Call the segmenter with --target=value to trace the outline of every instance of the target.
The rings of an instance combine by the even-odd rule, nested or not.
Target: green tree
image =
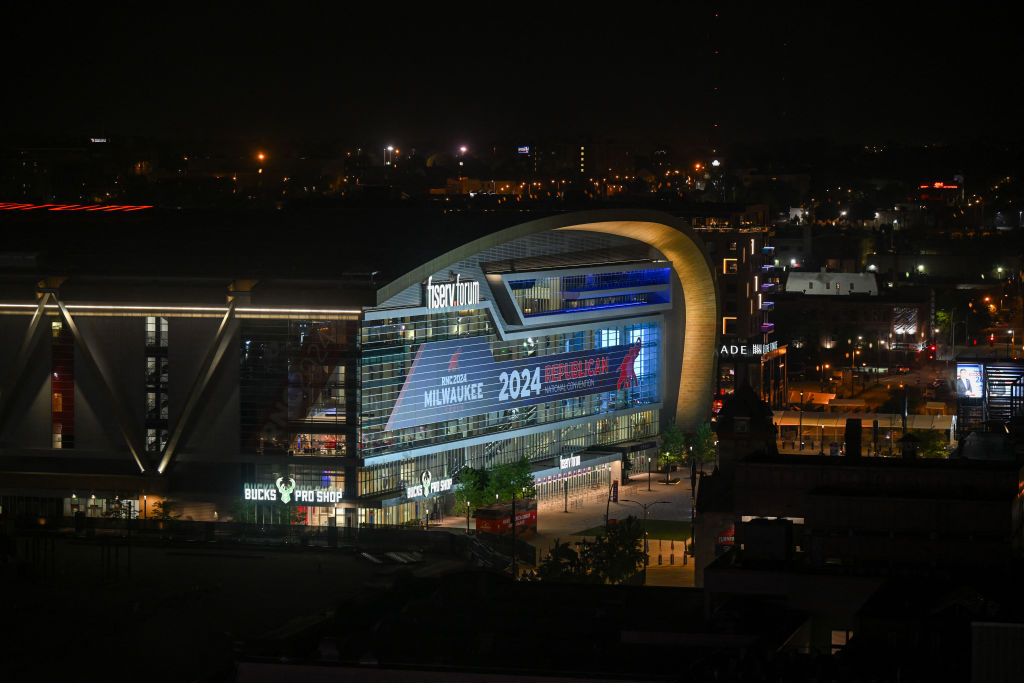
[[[543,581],[621,584],[634,576],[644,567],[645,555],[641,545],[643,530],[642,523],[633,515],[608,528],[606,533],[597,537],[595,541],[582,543],[579,550],[574,549],[567,543],[556,542],[547,558],[537,568],[537,578]]]
[[[181,518],[181,513],[176,510],[177,504],[169,499],[155,502],[152,506],[152,512],[149,517],[161,520],[173,520]]]
[[[563,582],[596,583],[600,582],[600,577],[591,571],[589,556],[589,548],[585,548],[578,551],[572,548],[568,542],[562,543],[557,538],[551,552],[538,567],[536,573],[537,579],[543,581]]]
[[[536,490],[532,470],[529,460],[525,457],[515,463],[504,463],[491,470],[486,491],[489,495],[490,500],[509,501],[514,497],[518,499],[536,497]]]
[[[457,514],[466,514],[467,532],[469,531],[469,517],[472,510],[485,506],[493,502],[493,495],[488,496],[489,476],[487,471],[466,466],[458,473],[458,486],[454,492],[455,510]]]
[[[908,430],[908,435],[913,436],[917,441],[917,452],[921,457],[930,458],[948,458],[948,452],[946,448],[946,444],[941,432],[937,430]]]
[[[660,438],[661,444],[661,462],[666,468],[666,483],[669,483],[669,475],[672,465],[678,465],[683,463],[685,459],[687,450],[687,437],[678,427],[674,421],[669,423],[668,427],[663,431]]]
[[[636,517],[630,516],[609,527],[604,536],[600,537],[593,548],[591,560],[594,572],[601,578],[602,582],[617,584],[627,581],[644,567],[645,554],[641,544],[643,533],[643,525]]]
[[[695,462],[701,464],[715,460],[717,448],[716,436],[709,422],[704,422],[698,426],[696,433],[689,436],[687,440],[691,458],[692,456]]]

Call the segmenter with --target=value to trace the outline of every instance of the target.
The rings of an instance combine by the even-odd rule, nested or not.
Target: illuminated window
[[[75,389],[74,376],[74,345],[72,333],[60,322],[52,322],[51,327],[51,420],[52,448],[69,449],[74,447],[74,425],[75,421],[74,400]]]

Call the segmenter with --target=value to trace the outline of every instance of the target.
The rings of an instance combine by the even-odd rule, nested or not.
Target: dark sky
[[[583,3],[377,3],[381,10],[351,10],[352,3],[288,4],[288,10],[239,3],[216,11],[169,3],[158,13],[141,13],[142,2],[110,9],[99,3],[77,11],[41,2],[8,15],[0,50],[6,74],[3,135],[154,135],[263,141],[325,139],[364,144],[458,145],[584,135],[642,142],[720,145],[738,141],[823,136],[839,140],[945,141],[1004,135],[1019,139],[1017,103],[1024,100],[1018,12],[994,3],[899,3],[884,3]]]

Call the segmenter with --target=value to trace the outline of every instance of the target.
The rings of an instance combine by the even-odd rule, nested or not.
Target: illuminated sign
[[[581,462],[581,456],[577,455],[575,455],[568,457],[564,458],[560,457],[559,462],[560,469],[567,469],[580,466]]]
[[[521,408],[554,400],[628,389],[638,385],[635,367],[642,349],[639,338],[632,344],[502,361],[496,360],[485,336],[421,344],[385,428],[391,430],[499,411],[513,414]]]
[[[983,375],[984,369],[982,364],[972,364],[958,363],[956,381],[957,395],[962,398],[981,398],[983,394]]]
[[[762,344],[722,345],[720,352],[720,356],[743,357],[757,357],[778,349],[778,342],[775,341],[768,344]]]
[[[448,478],[440,480],[433,480],[431,473],[428,469],[421,474],[421,484],[407,487],[407,498],[426,497],[439,493],[449,491],[452,487],[453,482],[452,478]]]
[[[293,477],[279,477],[273,485],[263,484],[243,484],[243,498],[248,501],[278,501],[286,505],[292,502],[301,505],[311,506],[322,505],[331,505],[341,502],[344,493],[340,490],[321,488],[298,487]]]
[[[432,277],[428,278],[425,291],[426,307],[432,309],[459,306],[466,306],[478,303],[480,299],[480,284],[472,280],[461,280],[461,275],[457,275],[455,281],[434,283]]]
[[[530,147],[528,146],[520,146],[516,149],[519,154],[529,154],[530,152]]]

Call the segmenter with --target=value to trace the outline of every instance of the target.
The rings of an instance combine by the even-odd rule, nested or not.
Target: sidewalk
[[[650,519],[678,521],[691,521],[691,494],[689,478],[673,472],[673,484],[665,485],[664,475],[652,474],[649,492],[646,472],[636,475],[619,488],[619,502],[607,504],[608,489],[603,487],[588,490],[569,497],[567,513],[564,499],[547,500],[538,504],[538,531],[536,536],[526,539],[537,548],[539,561],[545,557],[556,540],[574,543],[584,538],[574,533],[605,524],[606,504],[609,519],[623,519],[630,515],[642,520],[643,512],[641,505],[622,502],[627,499],[647,504],[659,501],[667,502],[648,508]],[[648,569],[648,585],[693,586],[692,562],[683,566],[683,541],[674,541],[674,551],[669,541],[649,537],[651,563]],[[466,519],[452,516],[445,518],[440,526],[455,531],[466,531]],[[660,547],[663,565],[657,565]],[[669,565],[670,555],[674,555],[675,564]]]

